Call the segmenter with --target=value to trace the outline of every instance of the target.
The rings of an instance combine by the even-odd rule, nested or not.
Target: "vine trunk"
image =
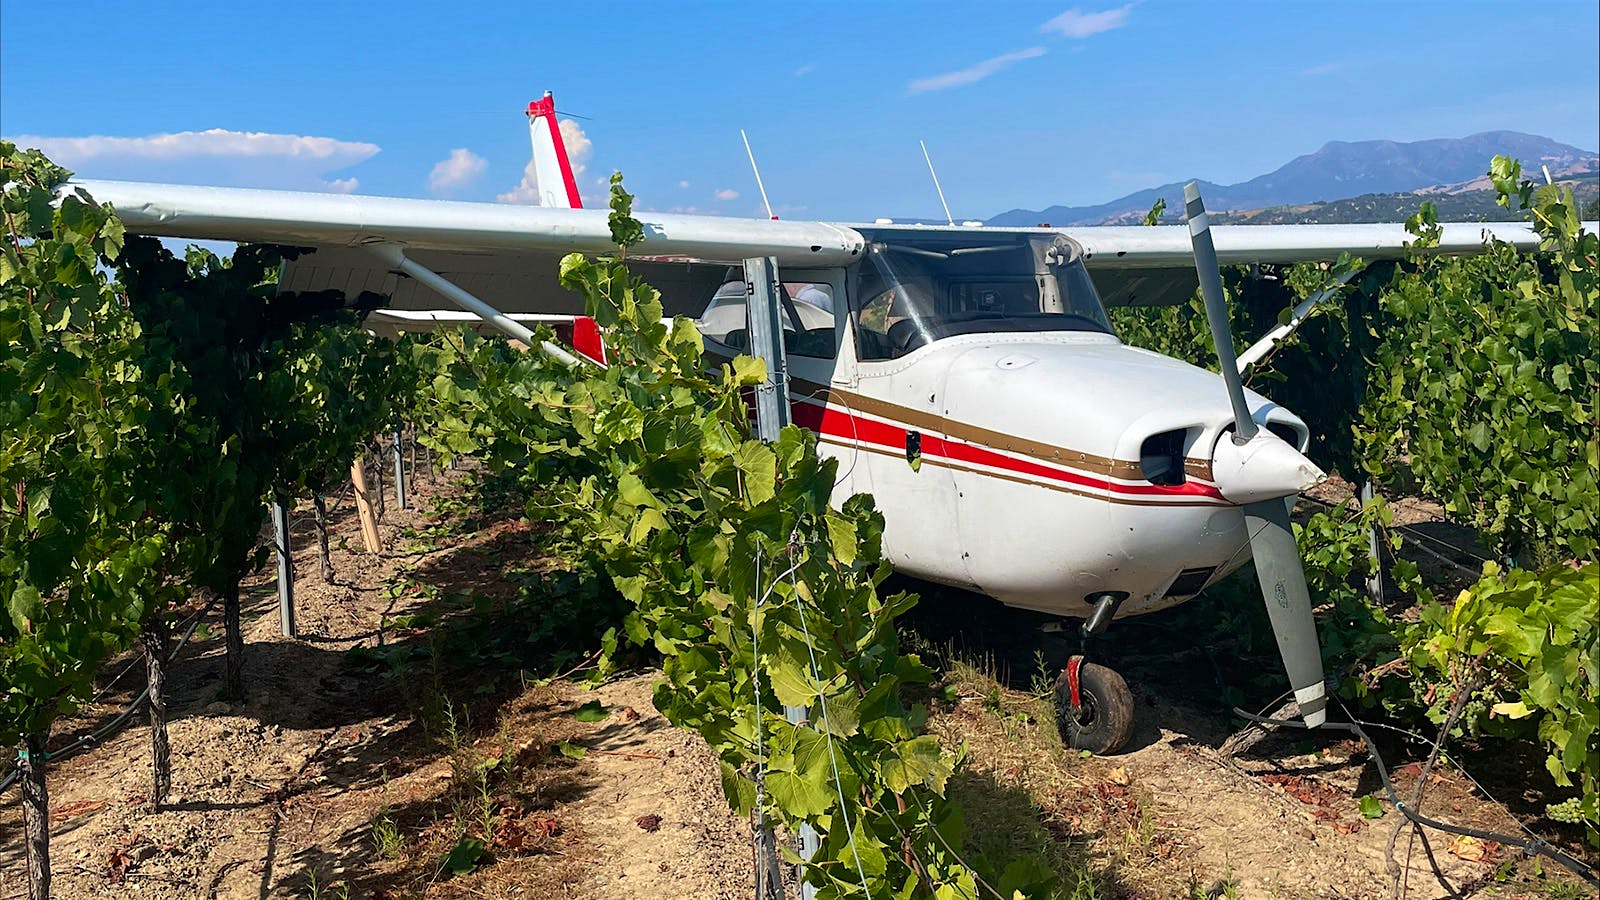
[[[239,581],[235,580],[227,588],[223,600],[225,643],[225,693],[230,700],[240,700],[244,699],[243,674],[243,642],[241,622]]]
[[[49,854],[48,793],[46,783],[46,735],[32,734],[25,738],[19,761],[29,888],[28,893],[29,900],[49,900],[51,882]]]
[[[149,621],[141,634],[146,665],[149,702],[148,710],[151,733],[151,786],[149,806],[152,811],[158,810],[171,788],[170,757],[167,723],[166,671],[169,628],[165,615],[159,611]]]
[[[324,496],[319,492],[312,492],[312,500],[315,511],[315,524],[317,535],[321,577],[325,583],[332,583],[334,579],[334,572],[331,560],[328,532],[327,509]]]

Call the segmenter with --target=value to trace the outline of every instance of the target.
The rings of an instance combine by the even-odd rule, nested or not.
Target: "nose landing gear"
[[[1132,733],[1134,709],[1131,693],[1123,677],[1112,669],[1086,661],[1082,655],[1073,655],[1056,683],[1054,695],[1058,726],[1063,742],[1071,748],[1098,754],[1114,753],[1126,745]]]
[[[1055,684],[1054,697],[1058,728],[1064,744],[1072,748],[1098,754],[1114,753],[1126,745],[1132,733],[1134,708],[1131,692],[1122,676],[1107,667],[1087,662],[1083,654],[1071,656]],[[1098,597],[1093,613],[1083,626],[1084,637],[1105,631],[1125,595],[1105,594]]]

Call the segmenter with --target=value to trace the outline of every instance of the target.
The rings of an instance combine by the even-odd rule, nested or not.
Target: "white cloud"
[[[690,182],[687,180],[681,180],[678,185],[680,189],[686,189],[690,187]]]
[[[1082,12],[1075,7],[1049,20],[1040,26],[1040,31],[1048,33],[1053,32],[1069,38],[1080,39],[1119,28],[1127,24],[1128,17],[1136,3],[1129,3],[1118,8],[1095,12]]]
[[[449,194],[468,186],[486,171],[488,163],[486,159],[465,148],[457,148],[451,150],[448,156],[434,165],[428,177],[429,192],[437,196]]]
[[[131,137],[101,135],[79,136],[20,135],[6,138],[25,148],[34,147],[44,151],[53,161],[88,177],[204,183],[348,192],[356,187],[355,178],[329,179],[328,175],[374,157],[382,149],[376,144],[317,136],[215,129]]]
[[[324,186],[329,192],[346,194],[355,192],[359,186],[359,179],[352,177],[343,179],[335,179],[325,182]]]
[[[737,199],[740,195],[736,190],[730,189],[720,189],[714,192],[715,199],[722,201],[727,201]]]
[[[908,83],[908,93],[913,94],[943,90],[975,83],[989,77],[1018,62],[1042,56],[1047,52],[1045,48],[1036,46],[994,57],[965,68],[933,76],[913,80]]]
[[[794,70],[794,77],[803,77],[815,71],[817,67],[812,64],[807,64],[799,67]]]
[[[1312,77],[1332,74],[1346,68],[1346,62],[1340,61],[1336,61],[1315,66],[1302,70],[1301,75]]]
[[[575,183],[583,176],[593,149],[593,144],[574,119],[559,120],[558,127],[565,146]],[[541,201],[533,162],[531,156],[520,183],[510,191],[497,195],[498,202],[527,205],[536,205]]]
[[[101,158],[172,160],[209,156],[220,157],[288,157],[326,160],[334,164],[328,168],[347,166],[371,157],[380,151],[378,145],[323,137],[210,129],[205,131],[156,134],[144,137],[87,136],[83,137],[49,137],[26,135],[10,139],[22,147],[37,147],[53,160],[65,166],[80,166]]]

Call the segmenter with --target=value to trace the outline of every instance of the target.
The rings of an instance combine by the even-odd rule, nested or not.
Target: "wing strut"
[[[1292,334],[1305,320],[1316,305],[1335,296],[1363,268],[1358,265],[1352,265],[1338,276],[1334,284],[1311,296],[1295,306],[1288,321],[1273,328],[1237,357],[1237,371],[1242,377],[1248,368],[1263,359],[1280,342]]]
[[[474,313],[506,334],[530,347],[536,347],[547,356],[570,365],[578,365],[579,359],[552,342],[540,340],[527,328],[438,274],[406,257],[402,246],[394,243],[366,244],[367,250],[388,265],[391,271],[411,277],[470,312]]]

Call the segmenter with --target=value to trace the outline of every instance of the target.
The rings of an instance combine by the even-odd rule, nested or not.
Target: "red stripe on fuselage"
[[[1011,472],[1124,495],[1167,497],[1199,497],[1227,502],[1215,487],[1190,480],[1181,485],[1127,484],[1008,456],[978,445],[948,440],[941,436],[922,433],[920,445],[922,455],[996,468]],[[792,418],[796,424],[820,434],[855,442],[871,444],[903,452],[908,429],[901,425],[868,419],[810,399],[796,399],[791,404]]]

